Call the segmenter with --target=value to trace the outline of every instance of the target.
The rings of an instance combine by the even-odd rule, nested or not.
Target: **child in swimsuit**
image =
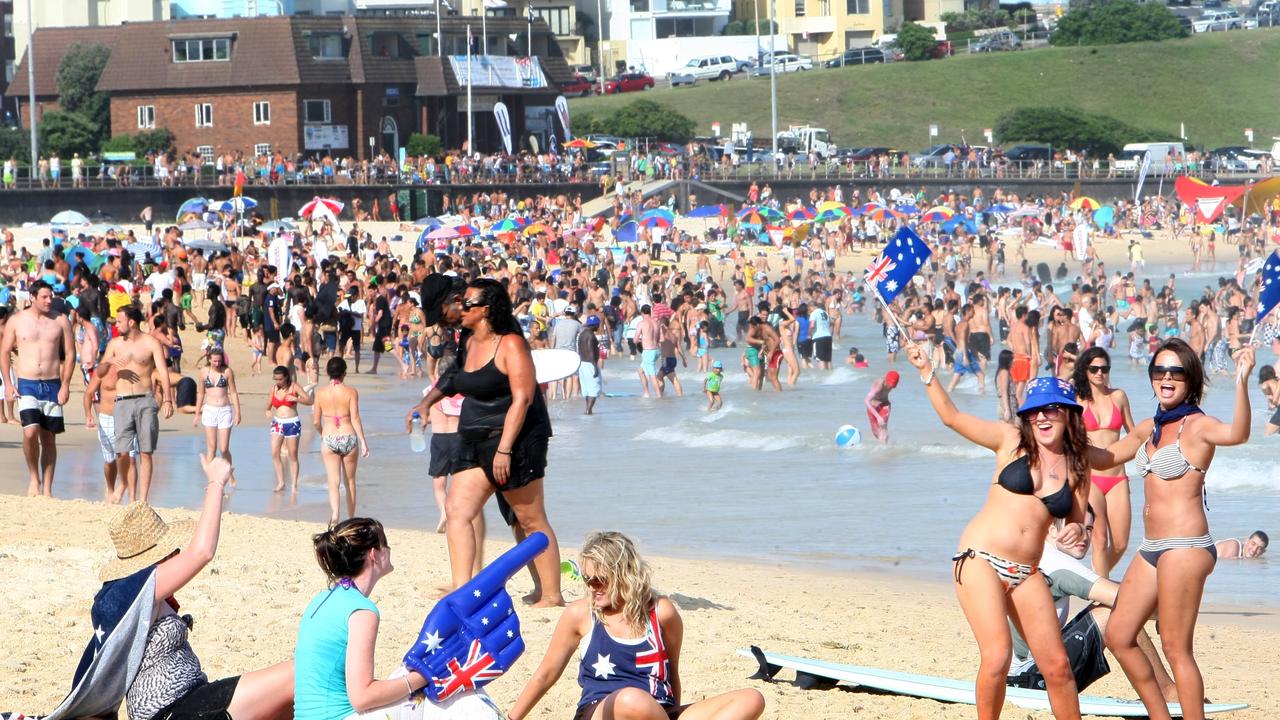
[[[723,380],[723,363],[720,361],[715,361],[712,365],[711,370],[707,375],[704,381],[704,392],[708,398],[708,402],[707,411],[710,412],[719,409],[724,405],[720,394]]]

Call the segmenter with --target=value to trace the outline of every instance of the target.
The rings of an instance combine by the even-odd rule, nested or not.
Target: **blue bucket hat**
[[[1068,381],[1050,376],[1042,376],[1036,378],[1028,383],[1026,398],[1017,411],[1019,415],[1045,406],[1055,404],[1082,410],[1082,406],[1077,401],[1076,393],[1072,384]]]

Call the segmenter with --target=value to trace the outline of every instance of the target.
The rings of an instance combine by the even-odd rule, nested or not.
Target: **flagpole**
[[[467,93],[466,97],[467,101],[467,154],[470,155],[475,152],[473,142],[473,116],[472,93],[472,52],[471,48],[472,42],[471,27],[469,23],[467,26]]]
[[[487,8],[486,3],[482,0],[481,5],[482,35],[482,54],[486,56],[488,55],[487,44]]]

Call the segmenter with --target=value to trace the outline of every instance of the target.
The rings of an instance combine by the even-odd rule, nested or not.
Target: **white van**
[[[1131,143],[1126,145],[1116,159],[1116,170],[1127,173],[1135,173],[1139,171],[1145,154],[1150,153],[1151,160],[1148,172],[1152,174],[1172,174],[1185,160],[1186,152],[1182,142],[1157,142],[1155,143]]]

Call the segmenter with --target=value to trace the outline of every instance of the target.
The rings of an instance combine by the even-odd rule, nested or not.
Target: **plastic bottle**
[[[421,453],[425,451],[427,447],[427,442],[424,430],[420,421],[420,415],[416,411],[413,415],[412,425],[410,433],[410,447],[413,452],[417,453]]]

